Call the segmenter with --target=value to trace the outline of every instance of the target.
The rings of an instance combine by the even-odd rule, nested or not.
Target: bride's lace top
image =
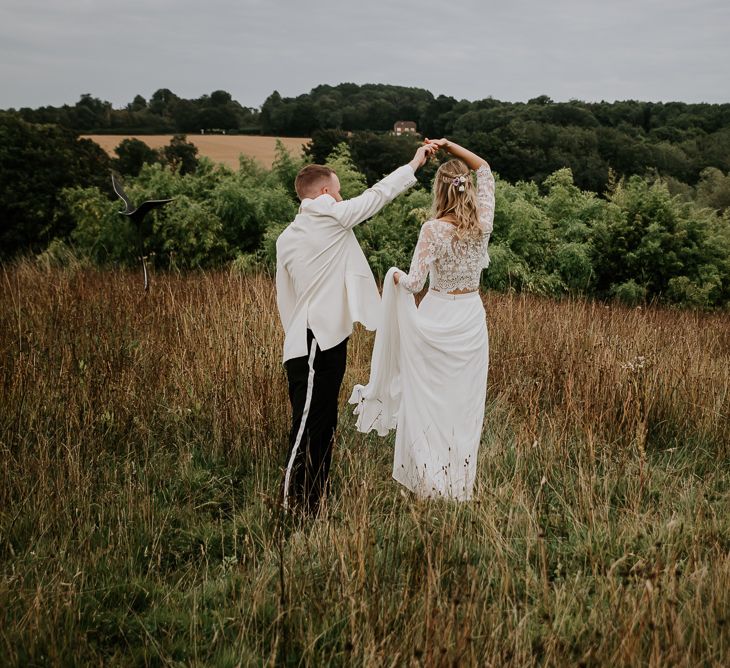
[[[430,220],[422,225],[408,275],[401,274],[399,284],[411,292],[418,292],[423,288],[427,274],[429,274],[430,288],[445,292],[459,290],[476,290],[479,286],[481,270],[489,265],[488,242],[493,228],[494,206],[494,178],[489,165],[482,165],[476,170],[477,184],[477,202],[479,221],[483,233],[477,238],[460,239],[456,236],[454,224],[439,220]]]

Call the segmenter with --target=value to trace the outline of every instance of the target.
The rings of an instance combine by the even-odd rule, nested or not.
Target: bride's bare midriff
[[[458,289],[457,290],[449,291],[448,290],[446,294],[450,294],[454,295],[459,294],[465,294],[475,292],[478,290]],[[430,289],[436,292],[441,292],[443,291],[433,288]]]

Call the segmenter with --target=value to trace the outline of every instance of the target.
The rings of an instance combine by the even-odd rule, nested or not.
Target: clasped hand
[[[425,137],[423,145],[418,148],[412,162],[413,166],[420,168],[439,150],[443,148],[447,150],[448,144],[448,140],[442,138],[433,140]]]

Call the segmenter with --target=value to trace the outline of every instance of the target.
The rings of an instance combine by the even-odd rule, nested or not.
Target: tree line
[[[88,94],[83,94],[75,105],[45,106],[34,109],[28,108],[5,110],[31,123],[56,124],[85,134],[155,134],[198,133],[202,130],[211,130],[260,134],[259,111],[239,104],[227,91],[218,90],[195,99],[182,98],[164,87],[155,91],[149,100],[139,94],[122,109],[114,109],[111,103]]]
[[[111,104],[85,93],[74,106],[10,110],[28,122],[57,124],[83,133],[196,133],[215,130],[269,135],[312,137],[329,148],[343,141],[349,144],[369,182],[381,174],[371,163],[377,158],[367,158],[364,136],[372,144],[372,135],[379,135],[378,144],[391,152],[396,138],[388,134],[396,120],[414,120],[423,136],[449,136],[489,157],[503,177],[513,182],[532,181],[540,183],[558,168],[570,167],[578,187],[604,194],[612,172],[618,176],[657,174],[666,179],[673,193],[688,192],[689,187],[696,187],[707,167],[727,174],[730,170],[730,104],[699,104],[628,101],[604,102],[555,102],[543,94],[526,102],[505,102],[490,98],[475,101],[459,100],[418,88],[376,84],[359,85],[346,83],[335,86],[321,85],[297,97],[283,97],[275,90],[258,109],[243,106],[222,89],[196,99],[183,99],[168,89],[158,89],[148,100],[139,94],[124,109],[113,109]]]

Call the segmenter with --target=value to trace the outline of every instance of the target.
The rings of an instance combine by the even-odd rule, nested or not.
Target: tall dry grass
[[[3,270],[0,303],[0,533],[0,654],[7,665],[517,665],[727,665],[730,654],[730,496],[730,330],[727,314],[629,309],[581,301],[556,302],[515,295],[486,294],[491,352],[489,390],[476,499],[470,504],[414,500],[389,479],[393,440],[355,434],[349,408],[341,411],[330,504],[316,521],[280,523],[275,500],[285,448],[289,404],[280,359],[281,338],[271,279],[217,273],[155,276],[150,294],[143,295],[138,274],[73,266],[62,271],[25,262]],[[366,381],[373,336],[359,331],[351,340],[342,400],[354,382]]]

